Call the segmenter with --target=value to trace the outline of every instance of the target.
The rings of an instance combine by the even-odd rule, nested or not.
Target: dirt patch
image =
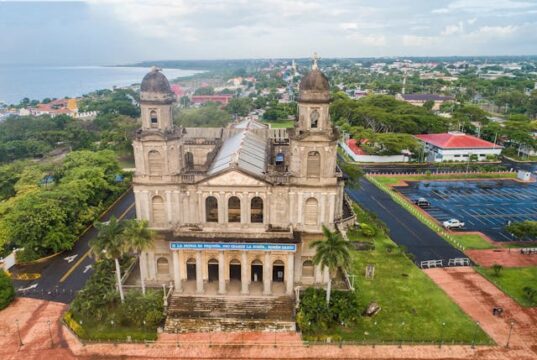
[[[466,250],[465,253],[476,263],[482,266],[489,267],[495,264],[499,264],[505,267],[520,267],[537,266],[537,254],[528,255],[524,254],[521,254],[520,249],[515,248],[509,249],[498,249],[476,250]]]

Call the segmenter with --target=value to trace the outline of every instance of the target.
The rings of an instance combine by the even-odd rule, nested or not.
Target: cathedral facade
[[[330,96],[328,80],[314,62],[312,69],[301,81],[298,105],[298,118],[293,129],[272,129],[260,123],[247,120],[222,128],[187,128],[174,125],[172,112],[175,97],[165,76],[155,67],[142,81],[140,99],[142,123],[133,143],[136,168],[133,181],[137,218],[146,220],[157,233],[153,248],[141,254],[141,275],[147,284],[173,283],[175,294],[255,295],[259,296],[292,295],[296,287],[327,283],[328,271],[313,264],[314,249],[310,247],[311,242],[322,238],[322,225],[332,230],[352,221],[352,212],[344,197],[344,177],[336,163],[338,133],[331,123],[329,113]]]

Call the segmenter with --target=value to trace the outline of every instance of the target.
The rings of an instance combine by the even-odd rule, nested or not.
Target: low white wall
[[[0,259],[0,269],[2,269],[5,271],[7,271],[16,264],[16,254],[17,250],[15,250],[6,257],[2,259]]]
[[[344,151],[345,151],[347,155],[357,162],[376,163],[385,163],[404,162],[408,162],[410,157],[403,155],[393,155],[389,156],[371,155],[357,155],[349,148],[347,144],[340,142],[339,144]]]

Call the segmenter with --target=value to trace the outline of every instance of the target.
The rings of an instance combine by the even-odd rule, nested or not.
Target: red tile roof
[[[480,139],[476,137],[460,133],[443,133],[439,134],[433,134],[415,135],[415,137],[423,141],[438,147],[446,149],[457,149],[480,148],[501,148],[501,146],[493,144],[493,143]]]
[[[356,139],[350,139],[346,141],[348,146],[356,155],[367,155],[367,153],[356,144]]]

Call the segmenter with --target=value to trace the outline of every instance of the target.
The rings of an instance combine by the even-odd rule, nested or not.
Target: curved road
[[[97,229],[91,225],[81,236],[72,250],[63,253],[50,260],[44,267],[41,272],[41,276],[38,280],[32,281],[14,281],[15,288],[17,289],[17,295],[61,302],[68,303],[72,301],[77,291],[81,290],[85,283],[93,272],[92,268],[95,261],[89,254],[89,241],[93,238],[97,236]],[[129,219],[135,217],[134,196],[131,188],[115,202],[112,206],[100,219],[100,221],[108,221],[112,215],[119,219]]]

